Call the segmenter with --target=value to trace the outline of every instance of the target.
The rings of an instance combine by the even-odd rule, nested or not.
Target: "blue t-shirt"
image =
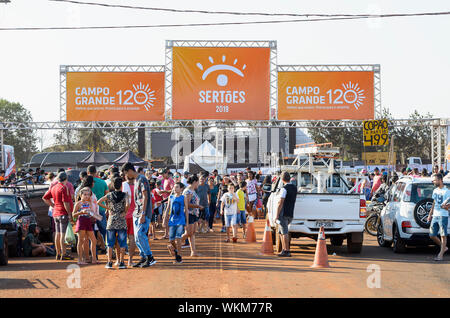
[[[184,225],[186,224],[186,220],[184,202],[185,197],[182,195],[178,197],[174,195],[170,195],[169,199],[170,201],[171,208],[169,221],[168,226]]]
[[[450,199],[450,191],[445,185],[442,189],[438,188],[434,189],[432,196],[432,197],[434,201],[434,209],[433,216],[439,216],[448,217],[450,213],[446,210],[441,208],[441,206],[446,200]]]

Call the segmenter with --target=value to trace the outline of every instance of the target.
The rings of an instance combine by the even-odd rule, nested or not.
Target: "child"
[[[235,244],[237,241],[237,213],[238,203],[239,199],[235,192],[235,185],[232,183],[228,183],[228,192],[223,194],[221,201],[222,202],[221,207],[221,214],[224,215],[227,238],[226,242],[230,242],[230,229],[232,226],[233,236],[232,240]]]
[[[169,251],[172,256],[175,256],[175,263],[182,263],[182,257],[178,254],[181,249],[181,238],[184,233],[184,229],[188,219],[189,219],[189,214],[187,206],[185,204],[185,197],[181,194],[184,188],[184,184],[178,181],[174,186],[174,194],[169,196],[169,202],[166,209],[165,213],[170,215],[168,223],[169,231],[169,239],[170,243],[168,246]]]
[[[39,234],[39,229],[36,224],[30,224],[28,229],[28,233],[23,243],[24,257],[39,256],[46,256],[47,254],[51,254],[56,255],[56,252],[50,248],[45,246],[40,242],[38,238]]]
[[[112,269],[112,254],[116,239],[116,235],[120,247],[120,251],[118,258],[119,263],[118,266],[119,269],[126,269],[124,261],[125,248],[127,247],[127,230],[126,215],[129,206],[127,193],[121,191],[122,185],[122,177],[115,177],[112,182],[114,187],[114,191],[107,194],[98,201],[98,205],[106,209],[109,216],[107,222],[107,235],[108,257],[108,261],[105,268]],[[105,201],[106,205],[103,204]]]
[[[242,225],[243,231],[243,238],[246,238],[246,218],[245,199],[245,195],[246,187],[247,185],[245,181],[241,181],[239,184],[239,189],[236,193],[239,199],[238,206],[237,219],[237,223]]]
[[[161,189],[161,180],[156,180],[156,186],[154,182],[150,182],[150,188],[152,192],[152,200],[153,212],[151,220],[150,229],[149,233],[152,235],[153,240],[159,240],[156,236],[156,222],[158,221],[158,217],[160,214],[163,199],[159,192]]]
[[[97,241],[94,234],[93,225],[91,218],[92,217],[98,220],[102,220],[102,216],[96,212],[96,210],[92,202],[92,192],[89,187],[85,187],[80,190],[80,196],[81,200],[77,201],[74,207],[73,214],[73,219],[77,218],[76,226],[75,231],[78,235],[78,242],[77,249],[79,261],[78,262],[79,265],[86,265],[88,260],[86,258],[87,252],[85,255],[83,246],[89,246],[88,240],[91,240],[91,244],[92,263],[97,265],[96,248]]]

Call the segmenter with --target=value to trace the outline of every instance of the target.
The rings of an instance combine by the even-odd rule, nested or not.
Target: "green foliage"
[[[65,130],[61,130],[54,135],[55,141],[55,145],[51,147],[46,148],[45,151],[76,151],[74,150],[87,151],[105,152],[114,151],[123,151],[130,150],[137,153],[137,129],[90,129]]]
[[[363,141],[362,128],[308,128],[308,132],[313,140],[318,143],[332,142],[334,146],[341,148],[341,155],[344,160],[351,160],[354,158],[362,159],[362,152],[390,151],[388,146],[368,147],[364,149],[362,139]],[[415,127],[411,126],[399,127],[393,127],[390,123],[389,128],[389,134],[390,138],[394,135],[394,150],[397,154],[397,160],[399,160],[403,154],[404,158],[415,156],[425,159],[431,159],[431,131],[429,127]],[[410,114],[409,119],[419,122],[424,119],[433,118],[431,113],[422,115],[416,110]],[[382,118],[388,119],[388,121],[393,119],[392,114],[386,109],[384,109]]]
[[[37,152],[36,142],[37,143],[36,131],[31,130],[4,130],[4,144],[13,146],[16,160],[16,166],[18,167],[29,161],[33,154]],[[19,103],[10,102],[4,99],[0,99],[0,121],[5,122],[9,122],[28,123],[33,121],[31,113]]]

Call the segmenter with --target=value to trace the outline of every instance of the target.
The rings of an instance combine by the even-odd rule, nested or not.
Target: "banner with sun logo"
[[[67,121],[164,121],[164,72],[67,72],[66,82],[67,96],[66,105]]]
[[[375,103],[374,102],[374,73],[369,71],[330,71],[310,72],[306,71],[296,72],[278,72],[278,120],[336,120],[351,119],[355,120],[370,119],[374,118]]]
[[[202,47],[173,47],[172,62],[172,119],[176,120],[191,119],[232,120],[268,120],[270,116],[270,48]]]

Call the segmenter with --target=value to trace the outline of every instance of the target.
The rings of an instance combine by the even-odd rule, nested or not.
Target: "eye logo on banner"
[[[244,76],[243,72],[234,66],[225,64],[217,64],[211,66],[205,70],[202,76],[202,79],[205,80],[210,73],[217,71],[228,70],[233,72],[239,76],[244,77]],[[217,84],[220,86],[226,86],[228,83],[228,76],[225,74],[220,73],[217,77]],[[203,71],[204,67],[201,63],[197,63],[197,67],[201,70]],[[222,62],[225,63],[226,59],[226,55],[222,55]],[[214,60],[210,55],[209,60],[211,64],[214,64]],[[235,65],[238,61],[239,60],[235,59],[233,64]],[[242,68],[243,71],[246,67],[246,65],[244,64]]]
[[[172,94],[172,119],[195,119],[228,120],[232,119],[239,120],[269,120],[270,100],[270,48],[231,48],[217,47],[213,48],[193,47],[173,47]]]
[[[67,90],[67,121],[159,121],[164,120],[164,72],[68,72],[66,88]]]

